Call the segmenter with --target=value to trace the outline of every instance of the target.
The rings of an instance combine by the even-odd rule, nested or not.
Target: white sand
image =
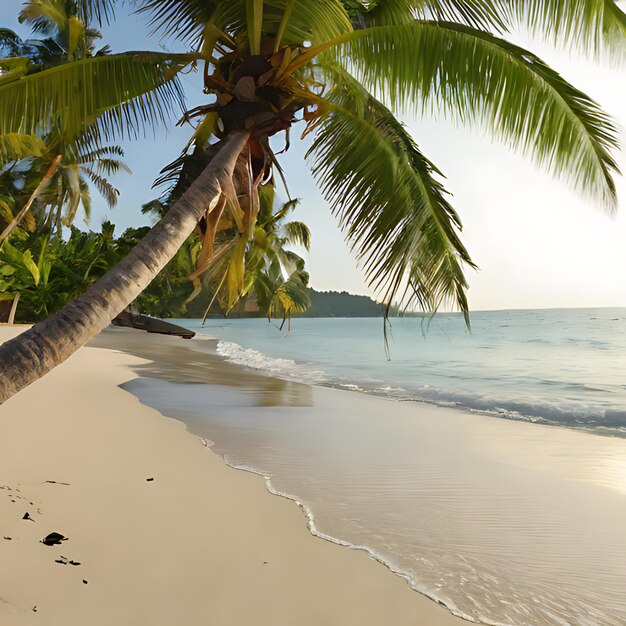
[[[432,626],[464,623],[436,604],[410,589],[405,582],[362,552],[340,547],[310,536],[303,514],[293,502],[268,494],[261,477],[230,469],[180,423],[144,406],[117,386],[135,376],[128,365],[142,362],[135,357],[97,348],[83,348],[63,365],[0,407],[0,560],[0,625],[35,624],[50,626],[204,626],[247,625],[298,626],[407,625]],[[70,538],[60,546],[46,547],[38,541],[54,530]],[[20,331],[19,327],[0,327],[0,343]],[[54,563],[61,555],[82,563],[77,566]],[[21,519],[27,511],[35,521]]]

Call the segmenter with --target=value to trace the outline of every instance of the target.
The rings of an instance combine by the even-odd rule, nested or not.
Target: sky
[[[618,177],[619,211],[611,217],[602,208],[571,190],[567,185],[490,138],[482,129],[458,127],[449,120],[402,115],[422,150],[446,176],[445,187],[453,194],[452,203],[463,220],[463,239],[480,271],[468,270],[470,307],[474,310],[577,307],[626,307],[626,179]],[[377,296],[367,285],[327,205],[319,193],[304,159],[307,142],[297,141],[298,127],[292,129],[292,148],[280,158],[292,196],[302,200],[293,218],[305,221],[312,230],[311,252],[305,255],[313,287],[318,290],[335,290]],[[134,173],[118,175],[113,181],[121,193],[119,205],[110,212],[95,192],[90,226],[96,229],[104,218],[112,219],[120,232],[127,227],[147,224],[140,212],[141,205],[161,192],[150,188],[162,167],[176,158],[192,133],[188,127],[147,132],[145,139],[120,142],[126,152],[125,160]],[[519,33],[513,39],[540,56],[577,87],[594,97],[620,126],[622,143],[626,147],[626,66],[593,63],[572,52],[560,50]],[[104,40],[116,51],[163,48],[158,39],[150,37],[144,20],[120,10],[116,22],[103,29]],[[21,0],[1,0],[0,25],[27,37],[27,31],[16,22]],[[202,84],[198,73],[182,77],[190,107],[200,102]],[[626,171],[626,151],[616,156],[622,171]]]

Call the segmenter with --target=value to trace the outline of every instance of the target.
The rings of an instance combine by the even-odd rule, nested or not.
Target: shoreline
[[[0,483],[10,489],[1,492],[27,498],[36,522],[21,519],[15,512],[20,504],[7,497],[0,500],[1,532],[12,539],[0,542],[0,621],[8,626],[19,624],[71,625],[205,623],[208,611],[216,624],[349,624],[449,625],[463,623],[441,606],[410,589],[406,583],[358,550],[340,550],[331,543],[318,541],[303,524],[300,512],[285,498],[272,498],[250,472],[235,472],[215,453],[207,455],[200,438],[188,431],[182,423],[145,406],[119,386],[138,377],[135,369],[152,367],[147,359],[87,346],[43,379],[0,407]],[[38,540],[52,530],[70,537],[60,548],[43,547]],[[80,561],[80,567],[54,563],[58,554]],[[0,341],[21,329],[1,327]],[[153,336],[143,335],[144,343],[152,345]]]
[[[613,522],[605,543],[598,540],[598,517],[622,518],[625,487],[616,473],[605,470],[619,467],[626,454],[623,439],[549,425],[532,424],[419,403],[391,402],[387,399],[330,387],[310,385],[271,377],[228,362],[210,349],[216,341],[208,339],[195,346],[185,343],[171,361],[143,368],[140,374],[144,378],[125,387],[147,404],[185,423],[191,431],[217,441],[213,449],[228,465],[270,478],[268,490],[300,504],[314,535],[357,551],[364,551],[410,585],[413,590],[461,618],[482,623],[517,623],[514,618],[500,619],[498,613],[474,613],[470,616],[455,602],[463,597],[445,594],[445,587],[432,586],[433,581],[406,567],[407,560],[397,560],[384,551],[379,555],[376,543],[355,539],[329,521],[328,511],[339,503],[330,492],[313,502],[303,485],[314,476],[306,472],[285,485],[285,472],[259,458],[256,462],[246,461],[246,444],[238,449],[237,434],[229,439],[227,423],[234,419],[233,430],[252,428],[255,445],[267,445],[261,425],[270,419],[269,433],[277,455],[288,453],[289,449],[273,439],[289,421],[271,421],[276,411],[294,417],[312,412],[317,419],[326,413],[337,419],[341,412],[360,411],[358,422],[352,422],[352,429],[368,430],[369,413],[403,415],[427,437],[443,433],[444,455],[458,448],[458,437],[472,439],[473,456],[470,465],[461,466],[469,471],[468,480],[481,480],[481,473],[494,474],[505,508],[485,500],[483,488],[479,508],[472,498],[465,504],[487,521],[495,514],[505,526],[511,522],[508,499],[519,499],[522,506],[513,516],[513,534],[501,535],[495,541],[515,542],[518,557],[528,561],[528,539],[534,544],[537,531],[546,549],[562,554],[561,561],[556,563],[567,580],[579,565],[586,573],[580,578],[570,580],[569,598],[584,580],[596,585],[593,575],[597,560],[575,563],[577,558],[587,558],[577,547],[580,542],[596,546],[598,557],[611,555],[613,574],[622,577],[625,560],[619,560],[625,545],[616,535]],[[415,526],[414,532],[433,538],[434,550],[454,551],[454,535],[471,517],[463,522],[461,518],[444,532],[434,528]],[[185,384],[186,364],[195,360],[189,350],[200,349],[204,356],[203,362],[194,364],[198,384]],[[580,601],[577,615],[599,615],[599,623],[617,623],[606,617],[602,605],[588,605]],[[212,370],[211,361],[229,370],[227,384],[207,378]],[[421,486],[445,494],[458,478],[458,472],[441,483]],[[449,570],[439,564],[439,570],[462,581],[464,570],[451,562]],[[499,561],[508,555],[497,551],[482,555],[486,564]],[[585,527],[579,507],[585,510],[591,504],[594,523]],[[527,510],[523,505],[528,497],[541,499],[540,508]],[[555,514],[562,520],[565,510],[572,516],[567,526],[555,525]],[[562,596],[544,595],[546,616],[550,615],[549,605]],[[541,502],[556,498],[560,505],[551,513]],[[296,443],[294,450],[306,456],[313,451]],[[326,420],[316,426],[316,432],[324,432],[331,424]],[[530,526],[517,528],[517,519],[527,519]],[[539,551],[533,561],[539,568],[544,561]],[[516,585],[515,574],[508,571],[508,584]],[[316,524],[319,512],[324,512],[321,528]],[[205,399],[210,397],[217,407],[207,406]],[[426,451],[415,449],[418,456]],[[436,512],[440,505],[433,501]],[[566,539],[560,539],[561,529]]]
[[[441,607],[453,617],[465,623],[480,624],[487,626],[508,626],[497,622],[478,621],[469,616],[462,613],[455,607],[451,607],[435,596],[430,594],[425,590],[421,590],[410,574],[398,568],[383,556],[376,553],[375,549],[366,545],[357,545],[325,533],[318,530],[315,524],[315,516],[313,510],[296,496],[276,489],[271,482],[272,477],[267,475],[263,472],[252,467],[233,464],[224,457],[218,454],[219,458],[230,468],[262,477],[264,479],[267,492],[274,496],[281,498],[293,503],[301,510],[306,522],[307,528],[311,535],[316,538],[336,546],[359,552],[364,552],[369,558],[385,567],[390,573],[404,581],[412,591]]]
[[[147,358],[147,353],[152,354],[149,363],[142,364],[140,373],[136,371],[139,378],[149,379],[156,374],[151,368],[158,370],[158,376],[175,382],[179,378],[167,368],[160,368],[158,360],[152,360],[153,352],[150,348],[157,350],[167,344],[172,344],[178,353],[182,349],[191,352],[199,352],[208,360],[215,360],[223,367],[231,368],[226,377],[230,386],[236,380],[247,382],[251,379],[257,382],[281,381],[288,384],[304,387],[315,387],[348,394],[355,393],[355,390],[285,379],[229,360],[215,349],[219,341],[216,337],[199,334],[191,341],[182,342],[177,338],[158,336],[151,336],[152,343],[148,345],[142,340],[143,336],[127,329],[109,328],[88,344],[102,345],[104,349],[120,351],[133,356],[141,354],[141,358]],[[231,469],[261,477],[264,481],[266,492],[294,504],[301,510],[308,530],[311,536],[339,547],[366,554],[370,559],[382,565],[389,573],[403,581],[411,590],[422,598],[441,608],[459,624],[465,623],[482,624],[486,626],[506,626],[498,622],[480,621],[465,614],[456,607],[450,606],[436,596],[421,588],[411,575],[376,552],[375,548],[365,545],[358,545],[320,531],[316,526],[314,513],[310,506],[297,496],[277,489],[272,482],[272,477],[261,469],[231,462],[226,456],[214,450],[214,442],[194,431],[192,426],[182,417],[167,413],[157,408],[151,407],[166,418],[176,420],[184,424],[188,432],[201,440],[206,447]],[[137,398],[146,406],[151,406],[145,403],[129,389],[125,389],[126,382],[121,387]],[[378,399],[389,401],[394,399],[370,394]],[[415,401],[428,406],[437,406],[424,402]],[[171,366],[176,361],[169,361]],[[210,346],[208,350],[203,348]]]

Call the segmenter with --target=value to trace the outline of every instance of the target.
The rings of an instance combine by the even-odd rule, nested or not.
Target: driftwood
[[[160,319],[146,315],[134,313],[126,309],[112,320],[112,323],[117,326],[128,327],[148,331],[146,332],[177,336],[186,339],[190,339],[196,336],[194,332],[182,327]]]

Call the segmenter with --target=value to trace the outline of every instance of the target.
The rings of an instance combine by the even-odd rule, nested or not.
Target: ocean
[[[626,309],[568,309],[562,310],[528,310],[472,313],[470,333],[459,314],[441,314],[433,319],[405,318],[391,319],[388,337],[388,354],[385,349],[382,320],[373,318],[350,319],[334,318],[292,320],[289,331],[265,320],[208,320],[204,328],[195,320],[184,320],[184,326],[219,337],[218,352],[228,360],[278,376],[300,381],[354,390],[405,400],[415,400],[479,411],[503,417],[581,428],[608,430],[613,434],[626,434]]]
[[[203,329],[198,320],[182,320],[182,324],[217,341],[181,342],[185,350],[159,352],[160,366],[139,370],[140,378],[123,385],[144,402],[186,423],[191,431],[213,442],[213,450],[234,467],[262,474],[271,491],[300,503],[313,534],[352,548],[365,550],[415,588],[468,620],[487,624],[626,625],[626,309],[483,312],[473,314],[470,334],[459,315],[443,314],[428,322],[417,318],[392,319],[387,356],[381,319],[295,319],[290,329],[264,320],[209,320]]]

